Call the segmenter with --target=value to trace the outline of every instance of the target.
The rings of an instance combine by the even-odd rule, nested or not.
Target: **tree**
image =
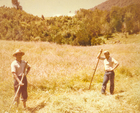
[[[113,7],[110,12],[110,18],[111,20],[110,21],[112,29],[112,32],[120,32],[122,28],[122,24],[123,22],[122,21],[121,8],[117,7]]]
[[[12,4],[17,8],[15,9],[19,9],[22,10],[22,7],[18,1],[19,0],[12,0]]]

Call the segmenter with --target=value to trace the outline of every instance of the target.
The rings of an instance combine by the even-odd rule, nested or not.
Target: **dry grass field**
[[[22,104],[21,102],[18,109],[14,104],[9,112],[14,113],[139,113],[140,111],[140,47],[140,35],[131,35],[127,39],[119,38],[122,43],[114,44],[109,44],[97,46],[93,46],[81,47],[83,46],[58,45],[53,43],[43,42],[27,42],[7,41],[1,40],[0,43],[0,113],[7,113],[14,97],[13,83],[13,79],[12,75],[10,71],[10,67],[11,63],[15,58],[11,55],[19,48],[25,52],[24,60],[28,61],[31,66],[31,70],[27,76],[28,80],[28,93],[27,110],[23,110]],[[90,91],[88,90],[91,78],[97,61],[96,57],[100,49],[109,50],[112,56],[120,63],[119,67],[115,71],[116,74],[115,79],[115,90],[114,95],[109,95],[109,82],[107,89],[107,95],[103,95],[100,93],[102,85],[103,77],[104,72],[103,61],[100,61],[93,80]],[[116,39],[112,39],[113,41]]]

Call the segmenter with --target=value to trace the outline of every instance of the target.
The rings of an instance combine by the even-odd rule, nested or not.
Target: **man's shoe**
[[[110,93],[110,95],[114,95],[114,93]]]

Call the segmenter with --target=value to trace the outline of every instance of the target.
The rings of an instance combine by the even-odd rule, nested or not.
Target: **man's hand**
[[[19,86],[23,86],[25,84],[20,81],[19,84]]]
[[[110,68],[105,71],[113,71],[115,69],[111,67]]]
[[[102,53],[103,49],[100,49],[100,55]]]
[[[118,67],[119,63],[117,63],[117,65],[116,63],[114,67],[110,67],[107,71],[113,71]]]
[[[98,55],[97,56],[98,59],[103,60],[105,59],[105,57],[101,57],[101,56],[103,49],[100,49],[100,51]]]

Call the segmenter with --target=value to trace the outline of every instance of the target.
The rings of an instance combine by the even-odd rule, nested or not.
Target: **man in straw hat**
[[[17,107],[19,104],[19,99],[21,93],[21,100],[23,101],[23,105],[25,109],[26,107],[26,103],[28,95],[27,92],[27,80],[26,76],[30,70],[30,66],[29,63],[28,65],[26,61],[22,60],[22,57],[25,53],[18,49],[13,55],[16,59],[12,62],[11,67],[11,71],[13,75],[14,79],[14,86],[15,94],[17,93],[17,95],[15,95],[15,103],[16,101],[17,103]],[[18,92],[17,90],[19,86],[20,86],[20,88]],[[21,80],[21,79],[23,75],[23,80]]]
[[[104,66],[105,70],[104,79],[103,81],[101,93],[104,94],[105,94],[106,88],[106,86],[109,80],[110,80],[110,94],[113,95],[114,91],[114,81],[115,75],[114,71],[118,66],[119,64],[114,58],[110,57],[110,55],[109,51],[104,51],[104,56],[106,57],[100,57],[100,56],[102,52],[102,51],[101,49],[101,53],[98,54],[97,58],[103,60],[104,60]]]

